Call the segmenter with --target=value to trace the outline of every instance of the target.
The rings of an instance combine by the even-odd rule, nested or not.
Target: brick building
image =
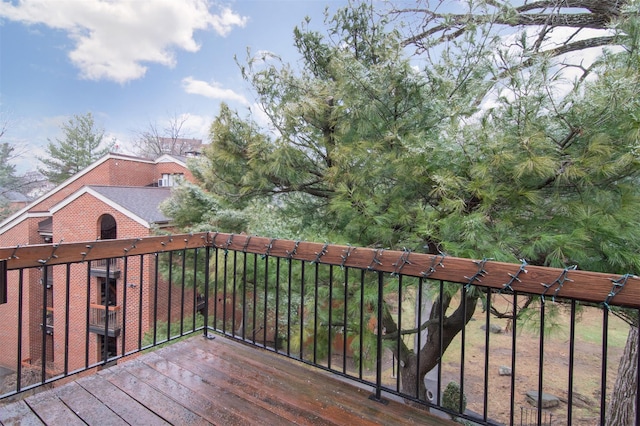
[[[133,349],[139,342],[139,333],[126,333],[126,342],[122,341],[122,327],[138,330],[138,318],[142,318],[142,331],[147,330],[152,319],[149,304],[153,299],[153,286],[149,285],[155,274],[155,264],[136,258],[124,260],[120,258],[106,261],[94,261],[89,264],[90,274],[86,264],[72,264],[68,272],[65,266],[44,266],[38,270],[24,270],[22,289],[23,309],[21,356],[22,365],[42,363],[42,342],[46,341],[46,363],[54,370],[59,369],[65,353],[65,311],[69,310],[69,371],[101,361],[106,348],[110,355]],[[171,187],[182,179],[194,180],[183,157],[167,155],[151,160],[111,153],[104,157],[15,213],[0,223],[0,247],[10,247],[48,243],[87,241],[118,238],[137,238],[151,235],[156,230],[168,227],[171,221],[158,210],[159,204],[170,196]],[[8,303],[0,306],[0,343],[15,349],[18,344],[18,271],[10,271],[9,276]],[[15,350],[0,351],[0,367],[16,370]],[[126,293],[128,309],[125,322],[120,315]],[[46,299],[46,324],[43,324],[43,303]],[[125,268],[132,271],[125,284]],[[85,360],[85,348],[88,344],[90,358]],[[125,287],[131,289],[127,295]]]

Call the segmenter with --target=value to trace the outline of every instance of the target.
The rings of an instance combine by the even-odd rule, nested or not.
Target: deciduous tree
[[[170,154],[184,156],[191,152],[201,150],[201,140],[186,137],[185,132],[185,125],[190,117],[185,114],[180,115],[176,114],[167,119],[166,125],[162,126],[155,122],[149,122],[147,128],[138,132],[135,144],[138,155],[154,159],[164,154]]]

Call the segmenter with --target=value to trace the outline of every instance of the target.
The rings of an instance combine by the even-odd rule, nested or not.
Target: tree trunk
[[[442,350],[443,354],[455,337],[470,320],[475,312],[478,296],[475,292],[463,292],[466,302],[466,307],[461,303],[450,316],[444,316],[451,300],[448,296],[436,300],[430,314],[430,319],[435,320],[439,318],[441,309],[443,313],[442,338],[440,333],[440,324],[436,322],[428,326],[427,340],[420,350],[420,364],[418,365],[418,358],[415,352],[409,350],[402,342],[400,354],[394,346],[393,350],[394,354],[401,362],[399,372],[401,376],[401,391],[409,395],[416,396],[422,400],[429,399],[424,381],[425,375],[438,365],[440,357],[440,343],[442,339]],[[398,331],[395,323],[389,312],[386,309],[383,319],[387,332],[394,333]]]
[[[620,361],[617,377],[608,407],[606,417],[605,426],[630,426],[636,424],[636,407],[638,371],[638,348],[640,343],[639,338],[639,329],[637,325],[630,327],[629,333],[623,354]]]

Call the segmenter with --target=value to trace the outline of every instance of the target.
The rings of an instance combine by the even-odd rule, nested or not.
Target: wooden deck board
[[[133,425],[158,425],[160,426],[169,424],[161,418],[129,396],[103,377],[101,373],[80,379],[76,383],[81,386],[99,400],[107,407],[115,413],[127,423]]]
[[[8,426],[36,426],[43,425],[42,422],[24,401],[20,401],[4,406],[0,406],[0,424]]]
[[[27,404],[38,416],[44,423],[50,425],[81,426],[85,424],[77,415],[58,398],[54,392],[50,391],[36,394],[25,399]]]
[[[82,420],[88,424],[93,424],[102,423],[116,426],[121,425],[127,425],[127,423],[95,397],[86,390],[76,383],[72,382],[67,385],[59,387],[54,390],[55,395]]]
[[[220,359],[218,355],[210,354],[195,347],[192,352],[185,354],[177,354],[188,360],[193,370],[205,380],[215,383],[221,383],[225,389],[243,398],[249,404],[262,407],[275,413],[292,422],[303,425],[326,425],[345,424],[349,417],[349,413],[343,413],[342,420],[337,423],[328,418],[320,415],[323,408],[318,402],[308,403],[301,392],[295,392],[295,388],[290,387],[292,382],[286,382],[287,386],[278,387],[273,378],[249,365],[244,368]],[[172,355],[169,353],[164,354],[168,357]],[[215,362],[210,361],[215,358]],[[240,371],[236,367],[245,371]]]
[[[171,377],[198,393],[201,397],[214,403],[237,416],[240,424],[263,422],[270,424],[279,424],[286,420],[270,407],[260,404],[261,400],[246,398],[246,394],[242,392],[236,392],[226,385],[211,387],[212,377],[207,374],[207,367],[186,369],[171,361],[172,357],[165,358],[154,353],[144,357],[144,361],[158,372]],[[247,410],[247,406],[252,406],[252,410]],[[292,421],[296,417],[288,419]]]
[[[77,424],[137,424],[142,425],[171,424],[210,425],[286,424],[313,425],[406,425],[410,424],[433,425],[444,425],[452,423],[397,401],[391,401],[386,405],[369,399],[370,390],[354,386],[328,373],[264,350],[256,348],[222,337],[211,340],[197,336],[175,343],[62,386],[30,396],[23,401],[0,406],[0,425],[27,424],[62,424],[66,426]]]
[[[113,369],[110,375],[105,378],[143,405],[161,417],[166,421],[172,424],[183,424],[204,425],[211,424],[180,403],[149,385],[136,377],[124,369]]]

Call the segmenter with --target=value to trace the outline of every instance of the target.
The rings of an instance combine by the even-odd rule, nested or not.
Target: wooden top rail
[[[196,234],[186,234],[128,239],[100,240],[88,242],[80,242],[19,246],[7,248],[0,248],[0,260],[6,260],[8,270],[15,269],[37,267],[60,264],[99,260],[110,258],[117,258],[128,256],[186,249],[210,246],[209,233],[204,232]]]
[[[91,303],[89,306],[94,309],[103,311],[105,310],[105,306],[103,304],[99,304]],[[121,307],[118,305],[111,305],[107,307],[109,311],[116,311],[116,312],[121,310]]]
[[[0,248],[0,259],[4,259],[8,270],[161,252],[196,248],[209,246],[224,250],[231,250],[332,265],[370,270],[488,287],[501,290],[509,290],[544,295],[546,300],[551,300],[553,296],[595,303],[606,303],[611,306],[640,308],[640,277],[633,275],[621,275],[583,271],[571,268],[565,269],[452,257],[444,255],[434,255],[409,252],[277,239],[236,234],[211,232],[203,233],[75,243],[66,243],[4,248]]]

